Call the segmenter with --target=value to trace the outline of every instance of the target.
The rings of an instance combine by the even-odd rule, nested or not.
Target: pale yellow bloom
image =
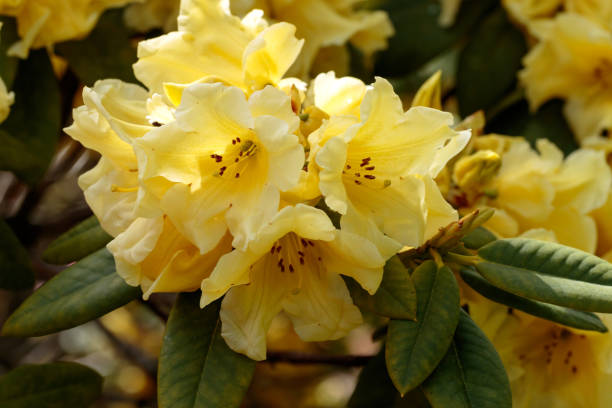
[[[263,88],[266,84],[278,85],[285,73],[299,53],[303,42],[294,37],[295,27],[287,23],[279,23],[268,26],[260,11],[252,11],[241,20],[230,13],[221,0],[184,0],[181,5],[178,21],[178,30],[152,39],[140,42],[138,48],[138,61],[134,66],[135,75],[149,90],[164,95],[164,85],[167,92],[173,92],[179,96],[170,94],[169,97],[177,106],[180,101],[180,93],[186,84],[197,82],[221,82],[238,87],[249,92]]]
[[[210,252],[202,255],[198,248],[181,235],[155,201],[147,201],[152,197],[142,189],[138,174],[138,162],[132,146],[135,140],[154,128],[153,124],[168,120],[172,117],[171,109],[161,103],[159,95],[148,97],[148,93],[141,87],[116,80],[105,80],[96,82],[93,88],[85,88],[83,92],[84,105],[73,111],[74,124],[65,129],[67,133],[88,147],[101,153],[102,157],[97,165],[79,178],[79,185],[84,190],[85,199],[105,230],[115,238],[107,247],[115,257],[117,272],[128,284],[142,287],[145,299],[153,292],[167,292],[190,291],[198,289],[203,279],[209,275],[220,256],[231,250],[231,236],[227,233]]]
[[[139,174],[146,187],[160,199],[160,205],[179,231],[205,253],[214,248],[229,229],[234,237],[234,247],[244,247],[261,226],[277,213],[279,205],[279,192],[291,189],[297,184],[304,161],[304,151],[296,134],[300,119],[292,111],[290,98],[283,92],[270,86],[255,92],[247,99],[242,90],[219,83],[209,84],[195,84],[185,88],[180,106],[175,111],[176,120],[152,130],[134,142],[139,160]]]
[[[304,78],[310,75],[312,66],[319,52],[326,47],[334,47],[334,52],[330,55],[341,55],[340,61],[347,61],[344,55],[344,46],[349,42],[359,49],[367,58],[375,52],[386,48],[388,38],[394,34],[392,25],[386,13],[382,11],[376,11],[356,10],[356,5],[360,0],[311,0],[307,1],[295,0],[231,0],[231,7],[235,14],[243,15],[253,9],[262,9],[266,17],[276,21],[284,21],[296,25],[296,36],[305,40],[302,52],[290,70],[290,74]],[[345,67],[334,67],[340,72],[345,71]]]
[[[513,406],[519,408],[604,408],[612,406],[612,395],[609,391],[609,385],[612,381],[612,334],[582,331],[566,327],[516,311],[509,313],[507,307],[479,298],[468,302],[471,316],[493,343],[500,356],[508,374],[512,389]],[[612,321],[609,315],[599,315],[608,326]]]
[[[468,191],[468,206],[491,206],[497,209],[492,218],[487,222],[486,226],[502,237],[512,237],[524,234],[543,237],[593,253],[597,246],[597,232],[595,223],[589,213],[600,207],[604,204],[612,183],[612,176],[603,152],[587,149],[577,150],[564,159],[562,153],[556,146],[544,139],[538,140],[537,145],[539,153],[533,150],[526,141],[520,138],[512,138],[493,135],[476,139],[476,149],[493,149],[501,158],[501,166],[493,178],[487,177],[490,181],[475,191]],[[466,163],[474,159],[472,155],[459,160],[455,168],[460,168]],[[549,232],[539,231],[543,228]]]
[[[424,107],[415,107],[404,112],[401,101],[386,80],[378,78],[371,89],[367,90],[360,107],[360,116],[333,116],[320,129],[309,136],[311,155],[316,151],[314,158],[319,169],[319,188],[328,206],[343,215],[343,228],[373,231],[377,229],[402,245],[417,246],[421,244],[441,227],[457,219],[456,211],[445,202],[433,180],[450,159],[463,149],[470,137],[469,131],[457,132],[450,128],[453,119],[451,114]],[[376,238],[375,234],[368,236],[382,246],[387,237]]]
[[[525,68],[519,73],[519,77],[526,89],[526,94],[533,110],[548,100],[554,98],[563,98],[567,100],[565,112],[569,122],[579,141],[599,136],[606,133],[612,119],[608,109],[612,104],[612,48],[612,34],[609,30],[581,15],[562,13],[552,20],[540,22],[535,33],[540,41],[528,54],[524,60]]]
[[[235,250],[222,257],[209,278],[203,281],[201,307],[206,305],[225,294],[221,309],[222,335],[231,348],[256,360],[266,359],[266,333],[274,316],[284,310],[290,318],[298,335],[305,341],[320,341],[338,339],[363,322],[358,308],[354,306],[341,274],[353,277],[370,293],[374,293],[380,284],[385,259],[371,242],[361,237],[342,230],[336,230],[325,213],[320,210],[301,204],[284,208],[265,226],[258,232],[257,238],[251,241],[245,250]]]
[[[0,14],[5,15],[15,16],[17,20],[18,30],[21,40],[13,45],[8,51],[9,55],[15,55],[26,59],[30,48],[49,47],[56,43],[86,36],[93,28],[101,13],[108,8],[122,6],[134,0],[13,0],[0,2]]]

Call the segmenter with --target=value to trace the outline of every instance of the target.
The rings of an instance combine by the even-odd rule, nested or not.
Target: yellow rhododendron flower
[[[215,247],[229,228],[234,238],[234,247],[244,247],[263,223],[275,215],[279,207],[280,191],[289,190],[297,184],[304,161],[304,150],[296,134],[300,119],[292,111],[290,98],[283,92],[270,86],[255,92],[247,100],[243,91],[238,88],[217,83],[213,84],[195,84],[186,88],[175,114],[177,120],[152,130],[134,142],[138,153],[140,177],[145,185],[155,191],[155,185],[166,184],[159,196],[161,207],[181,232],[205,253]]]
[[[561,151],[552,143],[543,139],[537,141],[538,152],[534,151],[525,139],[495,136],[478,137],[475,142],[477,149],[492,150],[501,157],[501,165],[495,177],[487,176],[488,182],[476,191],[467,191],[468,207],[491,206],[497,209],[494,215],[485,225],[502,237],[514,237],[527,232],[532,229],[545,229],[553,233],[556,241],[593,253],[597,245],[597,234],[595,222],[588,214],[604,204],[612,183],[612,175],[602,152],[588,149],[581,149],[574,152],[564,159]],[[479,156],[466,156],[457,162],[454,175],[467,162]],[[552,234],[544,234],[550,238]]]
[[[307,78],[311,72],[311,68],[319,52],[326,47],[334,47],[333,55],[340,56],[339,61],[348,61],[342,57],[346,50],[339,48],[350,42],[356,47],[368,58],[375,52],[386,48],[388,38],[394,34],[394,29],[385,11],[379,11],[355,10],[357,4],[361,0],[311,0],[307,1],[295,0],[230,0],[231,8],[238,15],[243,15],[253,9],[260,9],[264,11],[264,15],[274,21],[284,21],[295,25],[297,37],[305,40],[302,52],[290,70],[290,74],[303,78]],[[334,67],[342,73],[346,67]]]
[[[273,317],[284,310],[292,321],[297,334],[305,341],[320,341],[338,339],[363,322],[359,310],[353,303],[341,274],[355,278],[369,293],[374,293],[380,284],[386,258],[381,255],[373,244],[364,238],[342,230],[336,230],[324,212],[309,206],[300,204],[284,208],[265,226],[258,232],[257,238],[251,241],[245,250],[235,250],[222,257],[209,278],[202,282],[202,308],[225,294],[221,308],[222,335],[231,348],[256,360],[263,360],[266,356],[266,334]]]
[[[553,16],[563,4],[565,0],[502,0],[502,4],[512,18],[516,21],[525,26],[529,26],[532,21]]]
[[[299,53],[303,42],[294,37],[295,27],[287,23],[280,23],[269,26],[262,17],[261,11],[253,11],[241,20],[231,15],[221,0],[185,0],[181,2],[178,30],[155,38],[140,42],[138,48],[138,61],[134,66],[135,75],[150,91],[163,95],[165,83],[183,85],[195,82],[221,82],[238,87],[248,92],[263,88],[267,84],[278,85],[285,73]],[[177,106],[181,98],[170,94],[170,98]]]
[[[9,55],[15,55],[26,59],[30,48],[49,47],[56,43],[86,36],[93,28],[102,12],[109,8],[122,6],[134,0],[14,0],[0,2],[0,14],[16,17],[18,29],[21,40],[13,45],[8,51]]]
[[[609,385],[612,381],[612,334],[578,330],[566,327],[507,308],[480,298],[475,301],[468,302],[471,316],[492,342],[498,352],[507,371],[512,390],[513,406],[517,408],[537,408],[541,407],[560,408],[603,408],[612,406],[612,395],[609,391]],[[599,315],[608,326],[612,321],[609,315]]]
[[[536,109],[544,102],[553,98],[563,98],[567,100],[565,112],[569,122],[579,141],[596,136],[608,134],[611,116],[608,111],[612,103],[612,34],[609,30],[581,15],[561,13],[553,20],[541,22],[536,33],[540,41],[528,54],[524,60],[525,68],[518,74],[526,89],[526,94],[532,109]]]
[[[107,247],[115,257],[117,272],[129,285],[142,286],[145,299],[152,293],[196,290],[200,287],[202,280],[209,275],[220,256],[231,250],[231,237],[227,233],[209,253],[201,254],[198,248],[181,235],[169,219],[159,208],[143,205],[143,192],[138,177],[138,162],[132,146],[135,140],[155,127],[150,123],[166,119],[167,112],[160,109],[146,91],[138,86],[115,80],[105,80],[96,82],[93,88],[85,88],[83,94],[85,105],[77,108],[73,111],[74,123],[65,131],[84,145],[101,153],[102,157],[95,167],[81,176],[79,182],[87,202],[105,230],[115,238]]]
[[[457,219],[456,211],[445,202],[433,180],[450,159],[464,148],[470,137],[469,131],[457,132],[450,128],[453,119],[451,114],[424,107],[415,107],[404,112],[399,98],[386,80],[378,78],[371,89],[367,91],[361,104],[359,117],[339,116],[333,117],[317,131],[309,136],[310,146],[320,145],[314,158],[319,169],[319,187],[329,207],[343,215],[349,214],[351,222],[346,225],[363,222],[374,226],[403,245],[418,246],[440,228]]]

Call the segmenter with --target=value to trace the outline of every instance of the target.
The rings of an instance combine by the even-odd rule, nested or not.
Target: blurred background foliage
[[[98,158],[97,154],[83,148],[60,130],[70,124],[72,107],[82,104],[81,89],[101,78],[116,78],[136,83],[131,66],[136,60],[136,44],[142,39],[160,35],[159,29],[144,33],[133,32],[123,23],[124,9],[105,12],[89,37],[56,45],[52,53],[43,50],[33,51],[25,61],[6,56],[6,50],[17,38],[15,20],[4,17],[0,47],[0,75],[16,98],[9,117],[0,127],[0,266],[0,325],[29,294],[63,268],[44,262],[42,253],[52,240],[91,214],[77,185],[78,176],[93,166]],[[487,120],[486,131],[523,136],[533,142],[537,138],[549,138],[567,154],[577,148],[558,101],[551,101],[534,113],[530,113],[522,92],[517,86],[516,75],[527,49],[528,37],[511,23],[497,0],[464,0],[453,26],[439,26],[440,3],[435,0],[373,0],[364,6],[387,10],[397,31],[386,50],[378,54],[370,64],[363,63],[356,50],[352,49],[351,74],[370,82],[376,74],[389,79],[408,102],[425,79],[438,70],[443,70],[443,107],[461,118],[483,109]],[[102,395],[94,407],[128,408],[156,406],[156,361],[163,337],[164,321],[174,297],[170,295],[153,295],[151,305],[135,301],[97,320],[57,334],[27,339],[0,337],[0,375],[22,364],[73,361],[92,367],[105,378]],[[365,313],[369,324],[340,342],[306,343],[300,341],[286,318],[279,317],[269,333],[269,350],[339,354],[374,355],[359,378],[360,368],[351,365],[291,364],[275,361],[259,363],[244,407],[313,407],[428,406],[419,390],[399,399],[386,373],[379,343],[372,339],[381,319]]]

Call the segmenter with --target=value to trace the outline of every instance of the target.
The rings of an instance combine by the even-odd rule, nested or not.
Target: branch
[[[295,351],[267,351],[267,359],[262,362],[273,363],[277,363],[282,362],[299,365],[314,364],[323,364],[347,367],[360,367],[366,365],[373,356],[343,355],[325,355],[311,354]]]
[[[94,320],[100,330],[105,334],[117,351],[127,359],[139,366],[149,374],[154,380],[157,376],[157,361],[147,355],[139,348],[120,339],[101,322],[98,320]]]

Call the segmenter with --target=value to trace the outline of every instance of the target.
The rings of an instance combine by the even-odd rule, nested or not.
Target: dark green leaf
[[[396,319],[409,319],[414,320],[416,317],[416,291],[408,270],[396,255],[388,260],[385,266],[383,278],[381,283],[377,291],[374,295],[370,295],[358,285],[359,284],[352,280],[347,283],[354,301],[358,306],[364,309],[380,315]]]
[[[29,59],[19,63],[19,71],[14,84],[15,102],[12,106],[8,119],[0,126],[0,169],[12,171],[24,181],[32,185],[37,183],[45,173],[55,150],[56,142],[60,133],[61,117],[60,95],[58,85],[46,50],[30,51]]]
[[[472,288],[485,297],[491,300],[522,311],[538,317],[543,318],[564,325],[584,330],[589,330],[603,332],[609,331],[598,316],[592,313],[579,311],[559,306],[523,298],[504,291],[492,285],[473,270],[465,268],[461,270],[461,275],[464,281]]]
[[[127,29],[123,21],[123,9],[109,10],[100,18],[95,28],[86,39],[67,42],[56,45],[55,49],[57,53],[67,59],[71,67],[84,84],[90,86],[100,79],[107,78],[115,78],[130,82],[136,82],[131,65],[136,62],[136,49],[134,43],[130,38],[132,33]]]
[[[464,0],[460,9],[454,25],[448,28],[441,27],[438,23],[440,11],[440,3],[436,0],[389,0],[382,6],[384,10],[388,11],[396,32],[389,42],[389,47],[378,55],[378,60],[376,66],[376,74],[383,76],[402,76],[415,70],[458,42],[471,30],[475,27],[480,19],[496,2],[492,0]]]
[[[65,264],[79,260],[95,251],[104,247],[112,238],[101,227],[96,217],[91,216],[68,231],[59,237],[49,245],[43,254],[43,261],[54,264]]]
[[[473,249],[478,249],[483,246],[487,244],[496,240],[496,236],[484,227],[478,227],[472,231],[465,236],[462,240],[466,248]]]
[[[461,54],[459,60],[457,76],[457,95],[461,116],[467,116],[480,109],[486,110],[492,106],[515,86],[517,73],[521,65],[521,60],[527,49],[523,34],[509,22],[503,9],[499,7],[481,22]]]
[[[360,374],[356,388],[348,403],[348,408],[392,407],[400,397],[387,373],[385,361],[384,347],[376,356],[369,361]]]
[[[523,238],[497,239],[478,250],[478,255],[488,261],[549,275],[598,284],[612,286],[612,264],[596,256],[574,248],[555,243]]]
[[[114,258],[106,249],[102,249],[63,271],[36,291],[11,315],[2,328],[2,335],[19,336],[23,337],[44,335],[77,326],[101,316],[139,297],[140,293],[139,288],[129,286],[115,272]]]
[[[7,16],[1,16],[0,21],[2,24],[0,39],[0,76],[6,85],[7,89],[11,89],[16,75],[19,61],[18,57],[12,57],[7,55],[8,48],[20,39],[17,33],[17,27],[15,19]]]
[[[493,285],[503,290],[514,294],[518,296],[579,310],[593,312],[612,313],[612,286],[605,286],[536,272],[536,271],[485,261],[475,265],[478,272]]]
[[[529,114],[528,103],[524,100],[503,111],[487,124],[486,131],[491,132],[515,136],[521,136],[526,139],[534,146],[537,139],[544,138],[553,142],[567,155],[578,148],[576,141],[563,114],[563,106],[564,102],[560,100],[554,100],[544,104],[535,114]]]
[[[58,362],[49,364],[37,365],[23,365],[0,377],[0,406],[4,408],[47,408],[88,407],[101,395],[103,378],[95,371],[85,366],[70,362]]]
[[[426,261],[414,270],[412,277],[417,291],[417,321],[401,320],[391,320],[388,331],[386,346],[386,361],[389,374],[394,384],[402,395],[416,387],[429,376],[443,357],[449,346],[459,318],[459,292],[457,283],[453,274],[449,268],[445,266],[438,268],[433,261]]]
[[[512,406],[512,399],[509,382],[503,365],[494,347],[482,332],[464,311],[461,314],[454,338],[444,358],[429,378],[423,383],[422,388],[432,407],[437,408],[503,408]]]
[[[30,288],[34,283],[34,274],[30,267],[29,256],[26,250],[21,244],[11,229],[4,221],[0,219],[0,289],[19,290]]]
[[[221,407],[226,408],[239,407],[253,375],[255,363],[247,357],[230,350],[221,336],[221,324],[219,316],[220,300],[209,305],[203,309],[198,308],[200,293],[180,293],[169,318],[159,359],[158,396],[160,408],[194,408]]]

